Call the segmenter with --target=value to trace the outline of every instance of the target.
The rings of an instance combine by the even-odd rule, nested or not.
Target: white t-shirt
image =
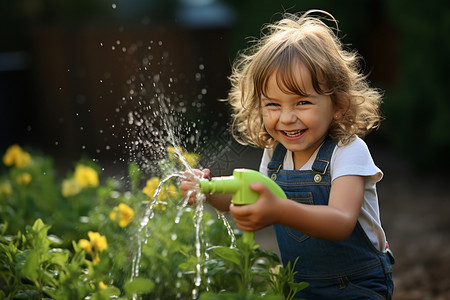
[[[357,137],[356,139],[347,145],[338,144],[338,147],[335,147],[330,164],[330,169],[331,181],[341,176],[348,175],[357,175],[365,177],[365,186],[364,199],[358,219],[361,225],[368,237],[375,247],[381,251],[385,251],[386,239],[384,231],[381,226],[380,216],[378,202],[376,187],[376,183],[382,179],[383,173],[374,163],[368,148],[365,142],[361,138]],[[260,172],[267,175],[267,165],[271,160],[273,153],[273,149],[265,149],[263,155],[260,167]],[[294,165],[292,152],[288,150],[284,159],[283,165],[283,169],[294,170]],[[319,150],[318,148],[309,160],[300,170],[310,170]]]

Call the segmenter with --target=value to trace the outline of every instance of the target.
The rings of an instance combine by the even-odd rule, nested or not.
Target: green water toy
[[[282,189],[273,181],[271,179],[260,172],[248,169],[235,169],[232,176],[213,177],[211,180],[200,180],[200,193],[209,193],[232,194],[232,203],[236,205],[242,205],[255,203],[259,196],[257,192],[252,191],[249,186],[251,183],[258,182],[264,183],[277,197],[286,199],[286,196]],[[243,235],[244,242],[254,244],[254,232],[244,232]]]

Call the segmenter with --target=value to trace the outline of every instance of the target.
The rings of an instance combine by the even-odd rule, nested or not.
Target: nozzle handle
[[[273,181],[268,177],[257,171],[246,169],[235,169],[233,172],[233,176],[219,177],[213,177],[211,181],[205,180],[200,180],[200,193],[213,193],[232,194],[232,203],[238,205],[252,204],[257,201],[259,194],[250,189],[249,184],[256,182],[263,182],[274,194],[274,195],[280,198],[286,198],[284,191]],[[247,244],[254,245],[254,232],[244,232],[243,235],[244,242]]]
[[[200,193],[214,193],[229,194],[233,194],[237,192],[241,188],[241,184],[238,179],[237,179],[232,176],[225,176],[221,177],[215,177],[211,179],[211,181],[204,179],[200,180]]]

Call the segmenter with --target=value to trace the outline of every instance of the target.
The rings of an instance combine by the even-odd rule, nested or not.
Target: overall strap
[[[312,166],[312,170],[317,173],[321,174],[325,174],[329,166],[331,159],[332,154],[336,145],[336,141],[327,137],[320,148],[316,158]],[[285,155],[287,151],[285,147],[279,142],[276,146],[271,160],[268,164],[269,173],[277,173],[282,167]]]
[[[276,146],[272,156],[272,158],[268,165],[268,168],[271,169],[279,170],[283,164],[284,158],[286,154],[287,151],[285,147],[280,143],[279,142]]]
[[[312,170],[320,174],[325,174],[329,166],[334,149],[336,145],[336,141],[332,139],[328,138],[326,138],[322,145],[312,166]]]
[[[283,165],[284,158],[286,154],[287,150],[281,143],[278,143],[275,148],[271,161],[268,164],[268,174],[273,181],[276,181],[278,172],[279,172]]]

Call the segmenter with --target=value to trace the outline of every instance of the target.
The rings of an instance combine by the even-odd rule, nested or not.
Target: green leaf
[[[64,266],[68,261],[70,255],[70,251],[66,249],[63,249],[55,248],[48,251],[48,255],[49,257],[47,261],[52,264],[57,264],[61,266]]]
[[[0,235],[4,235],[4,234],[6,231],[8,226],[8,222],[6,221],[5,223],[1,223],[0,226]]]
[[[17,287],[17,291],[14,295],[14,299],[38,299],[40,295],[39,292],[39,291],[36,286],[30,285],[21,285]]]
[[[216,294],[214,293],[209,292],[205,293],[202,293],[202,294],[199,299],[200,300],[232,300],[241,299],[240,295],[233,293],[226,293]]]
[[[45,225],[42,221],[41,219],[37,219],[31,228],[27,227],[27,233],[31,235],[32,236],[34,240],[32,242],[34,247],[40,249],[40,251],[45,252],[48,250],[50,244],[50,240],[47,238],[47,234],[48,230],[52,227],[49,225]]]
[[[55,235],[48,235],[47,237],[48,239],[51,243],[51,245],[55,245],[60,246],[63,244],[63,240],[59,237]]]
[[[125,290],[128,295],[132,295],[137,294],[137,295],[152,292],[155,286],[154,282],[148,279],[140,278],[135,278],[135,279],[128,281],[125,285]]]
[[[141,172],[137,163],[133,162],[131,162],[128,169],[129,173],[130,180],[131,184],[131,192],[134,193],[138,190],[138,187],[141,176]]]
[[[118,288],[114,287],[108,287],[108,288],[104,290],[100,290],[96,292],[92,295],[91,300],[99,300],[115,298],[116,300],[120,295],[120,291]]]
[[[299,283],[293,282],[289,282],[289,285],[294,292],[295,290],[295,293],[304,289],[308,287],[309,285],[309,283],[305,282],[297,282]]]
[[[40,256],[38,251],[34,250],[30,251],[29,251],[22,269],[21,272],[23,276],[30,280],[34,282],[38,279],[38,275],[39,271],[38,272],[40,261]]]
[[[213,249],[213,253],[225,260],[235,264],[239,267],[242,263],[242,255],[238,249],[237,248],[221,247],[216,247],[214,248]]]
[[[33,224],[32,229],[35,232],[39,232],[43,231],[45,232],[45,236],[47,236],[47,233],[48,229],[52,226],[46,225],[45,225],[41,219],[36,219],[35,223]]]

